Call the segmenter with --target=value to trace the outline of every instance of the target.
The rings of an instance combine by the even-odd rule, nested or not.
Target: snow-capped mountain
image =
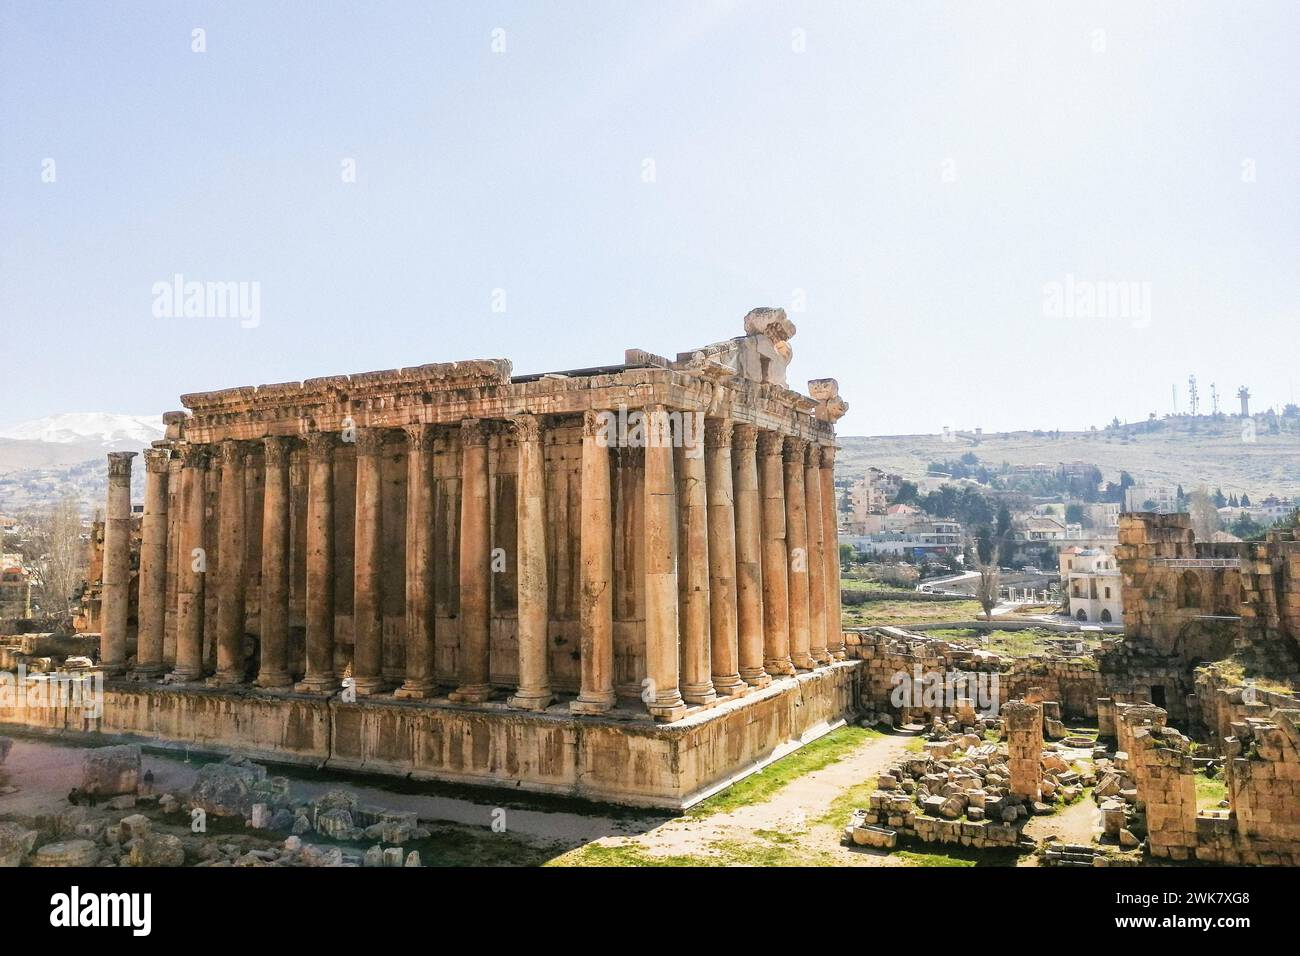
[[[164,431],[160,415],[127,415],[97,412],[59,414],[16,425],[0,427],[0,439],[41,442],[59,444],[98,445],[104,448],[113,448],[117,446],[143,446],[163,437]]]

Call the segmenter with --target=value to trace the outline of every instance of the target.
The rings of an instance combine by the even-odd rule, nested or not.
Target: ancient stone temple
[[[104,550],[102,663],[107,672],[141,679],[112,684],[124,699],[104,717],[106,730],[257,750],[284,759],[672,805],[687,803],[836,723],[852,705],[853,664],[843,662],[834,485],[834,423],[847,409],[832,378],[810,382],[808,396],[787,387],[793,326],[781,309],[755,309],[745,318],[745,335],[667,358],[632,349],[618,365],[519,377],[502,359],[463,361],[185,395],[182,410],[165,415],[166,437],[145,453],[146,483],[138,572],[138,626],[132,635],[125,610],[131,456],[112,454]]]

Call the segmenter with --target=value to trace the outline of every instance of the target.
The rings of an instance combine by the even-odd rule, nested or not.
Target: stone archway
[[[1111,623],[1113,619],[1110,610],[1104,608],[1100,615],[1100,621],[1104,623]]]
[[[1080,608],[1076,613],[1075,617],[1078,621],[1085,622],[1088,620],[1087,614],[1084,608]]]

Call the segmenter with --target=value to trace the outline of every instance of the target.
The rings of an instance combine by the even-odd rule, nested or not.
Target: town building
[[[1069,614],[1080,622],[1103,623],[1120,623],[1123,619],[1121,577],[1117,562],[1112,554],[1097,548],[1068,547],[1060,552],[1059,567],[1063,592],[1068,600]]]

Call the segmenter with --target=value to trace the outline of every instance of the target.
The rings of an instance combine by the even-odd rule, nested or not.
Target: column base
[[[581,693],[578,698],[569,703],[570,713],[592,715],[605,713],[612,709],[616,701],[616,696],[613,690],[602,692],[589,692]]]
[[[259,673],[253,684],[259,688],[271,689],[289,687],[293,685],[292,676],[287,671],[267,672]]]
[[[508,698],[508,705],[513,708],[537,711],[543,711],[549,706],[553,699],[553,695],[549,689],[525,690],[521,688],[515,694]]]
[[[159,680],[165,673],[166,669],[164,664],[137,665],[132,671],[132,675],[135,679],[143,681],[152,681]]]
[[[166,675],[165,680],[170,683],[188,683],[200,680],[202,677],[202,670],[198,668],[177,668]]]
[[[679,694],[674,693],[673,697],[648,703],[646,708],[656,722],[670,723],[682,718],[686,713],[687,709]]]
[[[818,666],[824,666],[830,664],[834,659],[827,649],[823,648],[815,648],[810,652],[811,656]]]
[[[353,690],[357,696],[371,696],[386,692],[393,686],[389,681],[382,677],[356,677],[353,683]]]
[[[454,702],[461,703],[484,703],[492,697],[492,688],[487,683],[480,684],[464,685],[458,687],[449,694],[449,699]]]
[[[737,695],[748,689],[749,685],[736,674],[722,676],[714,676],[713,685],[717,696],[721,697]]]
[[[417,680],[408,680],[394,692],[394,697],[400,699],[429,699],[435,696],[436,690],[436,683],[431,679],[421,679]]]
[[[747,686],[754,688],[761,688],[769,686],[772,681],[772,677],[764,670],[760,668],[756,671],[748,672],[742,669],[740,676]]]
[[[816,668],[817,662],[809,655],[800,655],[792,657],[792,664],[796,670],[810,671]]]
[[[681,696],[687,704],[697,705],[708,704],[715,700],[718,696],[711,681],[696,685],[684,684],[681,689]]]
[[[246,683],[243,671],[235,672],[225,672],[219,671],[205,682],[210,686],[223,687],[238,686]]]
[[[338,691],[341,685],[339,679],[332,675],[310,675],[294,685],[294,693],[325,695],[332,694]]]
[[[764,668],[767,673],[773,677],[782,676],[793,676],[796,672],[791,659],[787,658],[765,660],[764,664]]]
[[[102,663],[96,668],[106,677],[116,677],[123,676],[126,672],[126,668],[125,663],[116,663],[112,664]]]

